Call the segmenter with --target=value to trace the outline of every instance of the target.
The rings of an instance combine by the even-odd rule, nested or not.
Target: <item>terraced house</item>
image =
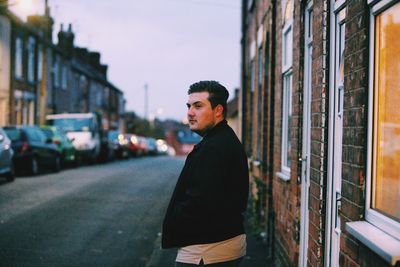
[[[103,119],[103,125],[105,129],[119,129],[123,124],[123,116],[125,109],[125,101],[123,92],[109,81],[107,75],[108,66],[100,62],[101,55],[97,52],[90,51],[86,48],[76,47],[74,43],[74,35],[71,24],[66,30],[61,26],[58,36],[57,43],[53,43],[52,37],[53,29],[53,20],[47,5],[44,15],[29,16],[26,23],[10,11],[8,0],[0,0],[0,59],[1,63],[0,76],[0,126],[11,124],[43,124],[47,114],[62,113],[97,112],[101,114]]]
[[[302,0],[242,0],[242,83],[240,97],[241,136],[249,156],[251,178],[253,223],[257,226],[267,245],[267,256],[278,266],[400,266],[400,170],[397,166],[400,161],[400,117],[397,106],[400,100],[400,38],[400,1],[396,0]]]

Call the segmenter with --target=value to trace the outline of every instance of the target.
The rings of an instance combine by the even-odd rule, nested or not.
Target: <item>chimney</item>
[[[89,61],[90,65],[91,65],[97,69],[100,65],[100,53],[98,52],[90,52],[89,55]]]
[[[72,56],[74,45],[74,34],[72,31],[72,26],[73,25],[69,24],[68,29],[68,31],[64,31],[64,29],[63,24],[61,24],[59,33],[58,34],[58,44],[57,44],[60,49],[64,51],[67,55]]]

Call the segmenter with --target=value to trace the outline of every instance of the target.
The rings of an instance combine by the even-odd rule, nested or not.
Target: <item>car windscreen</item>
[[[11,141],[16,141],[21,140],[21,131],[19,129],[13,128],[4,128],[4,130],[6,133],[8,137]]]
[[[93,119],[91,118],[65,118],[63,119],[51,119],[47,121],[48,124],[56,127],[63,132],[85,132],[92,131],[93,129]]]
[[[45,134],[48,139],[53,138],[54,134],[52,130],[50,129],[41,129],[44,134]]]
[[[108,139],[111,140],[118,140],[119,132],[114,131],[110,131],[108,134]]]

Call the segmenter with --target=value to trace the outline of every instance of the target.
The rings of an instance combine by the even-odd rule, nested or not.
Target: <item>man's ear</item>
[[[215,109],[216,109],[216,115],[221,116],[223,115],[223,106],[219,104],[220,105],[217,105]]]

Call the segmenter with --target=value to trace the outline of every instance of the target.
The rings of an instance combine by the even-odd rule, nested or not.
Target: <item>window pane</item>
[[[22,60],[23,62],[22,54],[23,52],[22,39],[18,37],[17,39],[16,37],[15,50],[15,77],[18,78],[22,78]]]
[[[400,169],[398,165],[400,161],[400,115],[398,107],[400,100],[400,39],[397,37],[400,36],[400,2],[376,17],[376,31],[375,69],[374,124],[374,186],[372,207],[400,221]]]
[[[33,37],[29,37],[28,42],[28,72],[27,70],[28,76],[28,81],[30,82],[34,82],[35,76],[34,78],[35,64],[35,40]]]
[[[283,96],[284,97],[283,102],[283,112],[282,142],[282,165],[290,170],[291,165],[291,161],[290,157],[291,153],[291,145],[292,111],[292,73],[284,76],[283,80],[284,84],[283,85],[284,89]]]

